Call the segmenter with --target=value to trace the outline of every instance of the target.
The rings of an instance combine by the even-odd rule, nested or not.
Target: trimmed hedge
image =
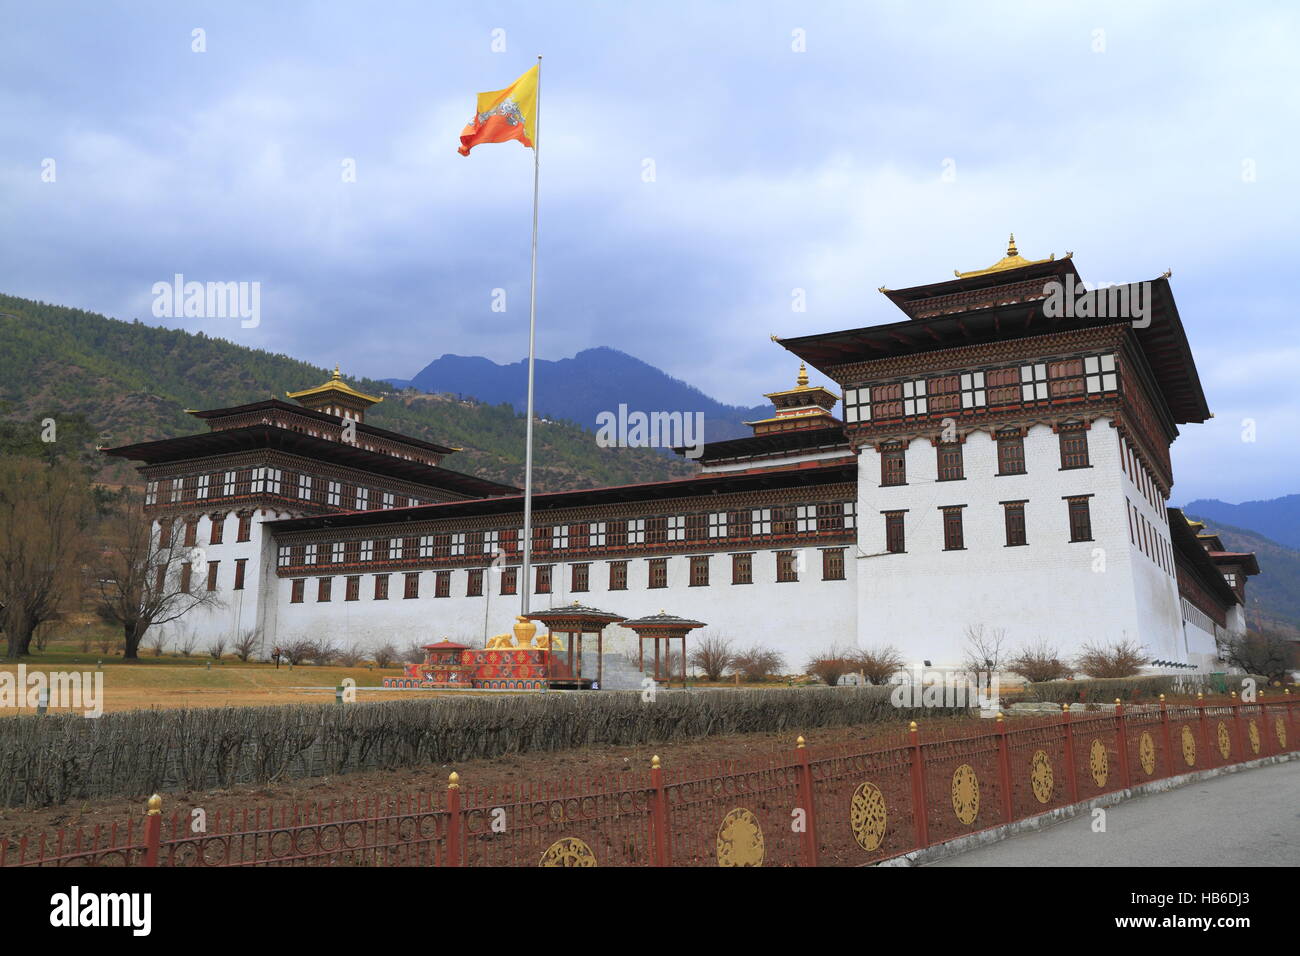
[[[1214,683],[1205,675],[1152,675],[1122,678],[1043,682],[1026,684],[1026,692],[1028,699],[1051,703],[1112,703],[1117,698],[1123,701],[1142,700],[1156,700],[1161,693],[1167,695],[1202,692],[1210,693],[1215,691]],[[1249,676],[1254,678],[1258,687],[1267,688],[1268,680],[1257,675],[1227,675],[1229,689],[1239,689],[1241,680]]]
[[[140,796],[164,790],[196,790],[283,779],[458,762],[513,753],[563,750],[598,744],[629,745],[736,733],[796,731],[883,721],[900,722],[922,715],[921,711],[893,707],[890,686],[770,690],[660,692],[652,702],[644,702],[638,692],[451,698],[357,704],[117,712],[91,720],[78,715],[19,716],[0,720],[0,806],[55,805],[69,800],[111,796]],[[967,715],[967,710],[927,709],[924,717]]]

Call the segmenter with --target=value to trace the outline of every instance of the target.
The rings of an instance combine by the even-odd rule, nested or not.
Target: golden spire
[[[954,270],[954,274],[959,278],[968,278],[1054,261],[1055,253],[1043,260],[1028,260],[1022,257],[1018,252],[1013,232],[1009,238],[1006,256],[996,263],[988,268],[966,272]]]
[[[334,380],[340,380],[341,377],[340,372],[340,366],[336,363],[332,378]]]
[[[809,379],[805,363],[801,362],[797,378],[797,385],[801,388],[807,387],[809,383]]]

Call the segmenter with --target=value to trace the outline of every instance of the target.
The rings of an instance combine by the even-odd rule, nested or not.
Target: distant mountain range
[[[98,466],[101,482],[134,483],[140,479],[132,466],[94,453],[94,442],[113,446],[204,431],[206,426],[184,412],[188,408],[218,408],[275,397],[328,380],[329,371],[286,356],[244,347],[197,333],[111,319],[95,313],[0,294],[0,454],[19,453],[38,442],[43,418],[55,418],[61,438]],[[445,461],[446,467],[522,486],[525,430],[522,416],[505,404],[391,393],[382,382],[354,378],[351,383],[368,392],[387,392],[384,401],[372,409],[366,419],[377,426],[464,449]],[[539,489],[559,490],[659,480],[693,474],[694,465],[646,448],[600,448],[590,432],[559,421],[535,430],[535,480]]]
[[[1190,502],[1182,509],[1187,513],[1193,513],[1213,524],[1225,524],[1244,529],[1248,529],[1293,549],[1300,549],[1300,493],[1268,500],[1250,501],[1235,505],[1213,499],[1201,499]]]
[[[743,423],[771,416],[772,405],[745,407],[726,405],[649,364],[614,348],[596,347],[559,361],[537,360],[535,364],[535,411],[539,416],[571,422],[592,432],[597,429],[597,414],[607,411],[618,414],[618,404],[625,404],[630,412],[703,412],[706,442],[751,435],[753,431]],[[395,388],[412,388],[425,393],[443,393],[471,397],[489,404],[509,403],[518,411],[526,410],[527,382],[527,361],[501,365],[482,357],[445,354],[425,367],[413,379],[388,379]]]

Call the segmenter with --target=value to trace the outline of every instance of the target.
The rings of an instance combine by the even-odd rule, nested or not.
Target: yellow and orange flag
[[[535,139],[539,66],[534,66],[504,90],[478,93],[475,118],[461,131],[459,153],[468,156],[471,149],[480,144],[518,140],[526,147],[534,147]]]

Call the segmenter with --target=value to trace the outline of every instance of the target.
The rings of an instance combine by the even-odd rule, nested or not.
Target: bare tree
[[[986,629],[983,624],[967,626],[965,630],[965,654],[964,667],[970,674],[972,678],[978,681],[981,676],[991,685],[995,674],[1006,667],[1006,632],[1002,629]]]
[[[406,648],[401,652],[401,659],[409,664],[416,665],[423,663],[428,653],[423,648],[418,640],[410,642]]]
[[[182,545],[177,518],[162,518],[156,530],[153,520],[145,514],[138,496],[125,491],[114,504],[107,519],[110,542],[104,550],[99,575],[99,598],[97,610],[103,619],[121,626],[125,641],[125,659],[137,659],[139,643],[149,629],[173,622],[199,607],[215,607],[221,603],[217,591],[208,591],[191,581],[193,566],[200,558],[195,549]]]
[[[1300,656],[1299,645],[1275,628],[1261,628],[1221,642],[1220,648],[1227,662],[1249,673],[1267,677],[1270,682],[1285,681],[1291,668],[1295,667]]]
[[[280,646],[281,656],[291,665],[298,665],[312,658],[317,650],[316,645],[311,640],[300,639],[283,643]]]
[[[213,660],[219,660],[224,656],[227,642],[226,636],[217,636],[208,644],[207,651]]]
[[[1119,678],[1135,676],[1148,661],[1142,646],[1131,640],[1122,640],[1106,645],[1084,644],[1077,661],[1077,669],[1093,678]]]
[[[374,650],[372,654],[373,659],[376,665],[381,668],[387,668],[393,664],[398,658],[398,652],[392,643],[384,643]]]
[[[1043,639],[1041,639],[1024,647],[1006,663],[1010,668],[1030,682],[1036,683],[1064,679],[1070,676],[1072,671],[1061,655],[1059,647]]]
[[[710,635],[694,642],[694,647],[688,657],[688,664],[704,674],[707,680],[715,682],[721,680],[727,668],[733,664],[734,652],[730,640],[721,636]]]
[[[337,658],[339,651],[335,642],[328,638],[321,638],[313,643],[309,658],[316,666],[327,666]]]
[[[14,659],[28,653],[35,629],[56,614],[74,579],[83,535],[92,514],[90,490],[84,474],[73,465],[9,456],[0,459],[0,628],[5,632],[8,658]]]
[[[144,647],[151,652],[153,657],[161,657],[166,643],[166,636],[160,629],[156,630],[142,642]]]
[[[906,666],[906,660],[896,646],[886,645],[887,646],[864,649],[852,656],[852,662],[856,670],[860,671],[867,682],[873,685],[883,685],[889,683],[894,674]]]
[[[197,643],[197,634],[191,629],[185,629],[178,636],[175,645],[175,650],[176,656],[184,657],[188,657],[192,656]]]
[[[240,662],[247,662],[261,642],[261,634],[256,628],[243,630],[232,644],[232,651]]]

